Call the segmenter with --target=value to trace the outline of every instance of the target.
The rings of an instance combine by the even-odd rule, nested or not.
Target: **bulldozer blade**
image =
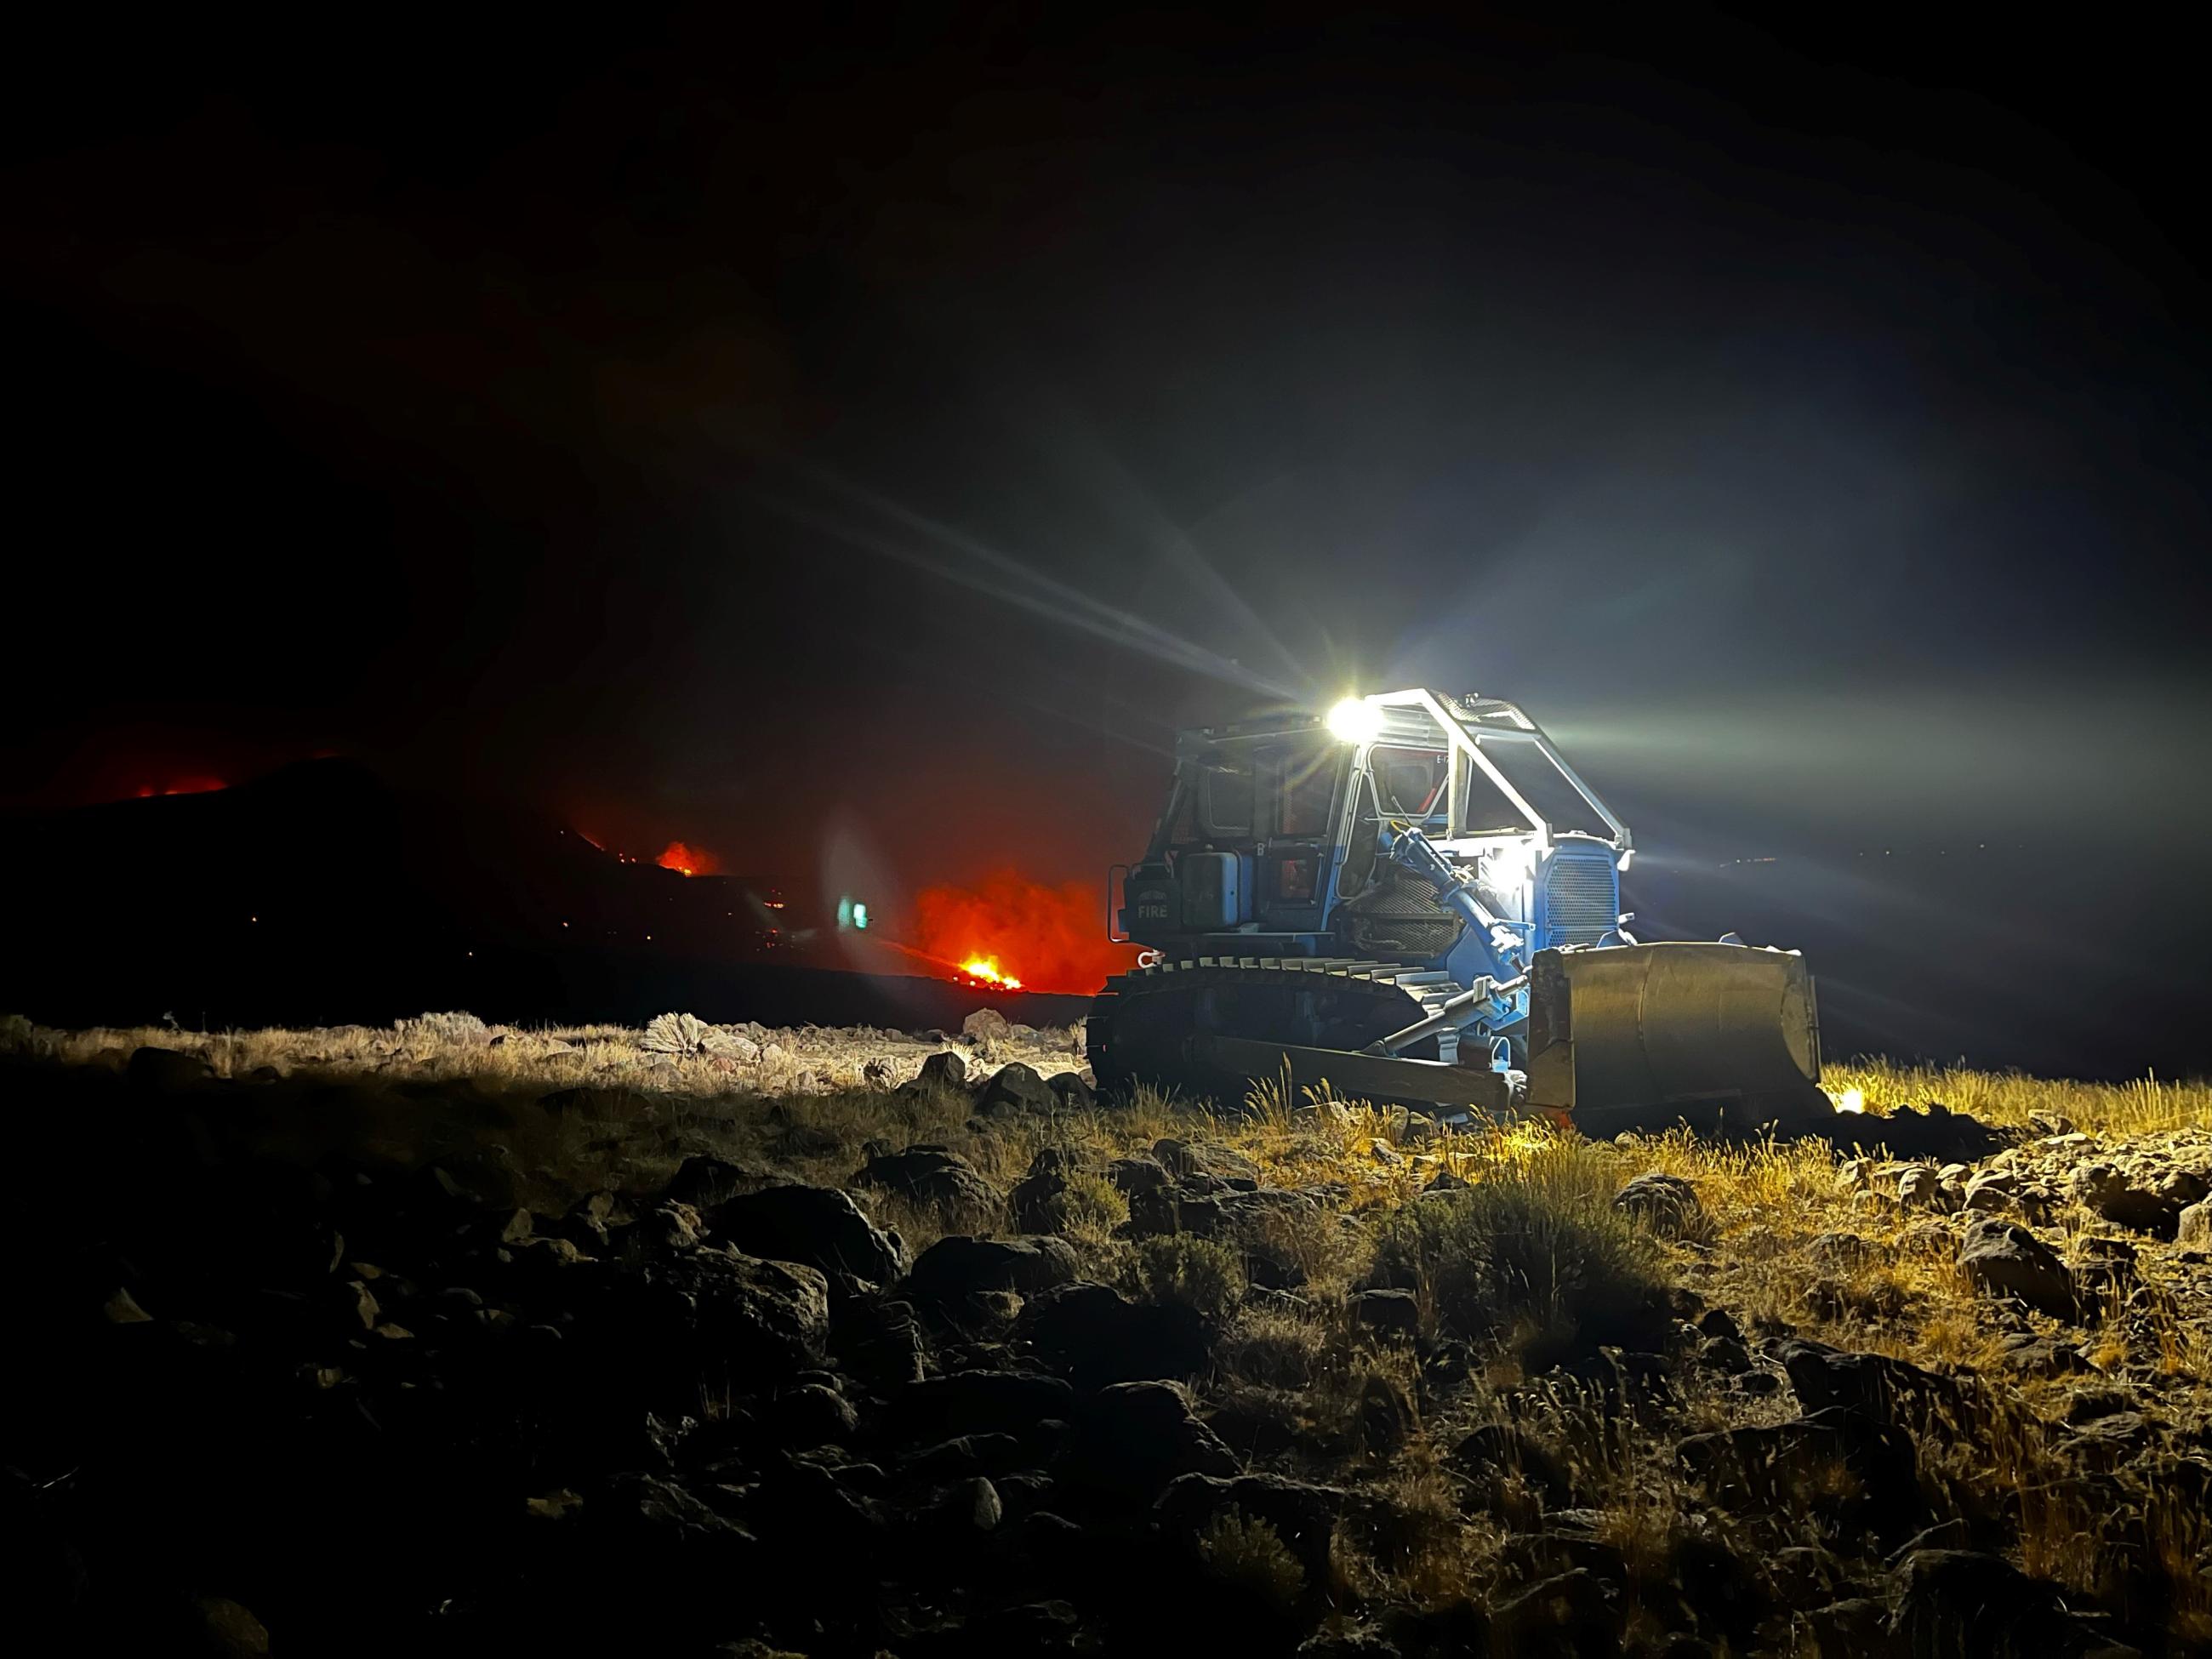
[[[1419,1102],[1500,1115],[1510,1109],[1510,1080],[1497,1071],[1437,1061],[1276,1043],[1266,1041],[1217,1036],[1195,1036],[1187,1042],[1189,1060],[1206,1071],[1255,1080],[1280,1077],[1287,1071],[1293,1087],[1302,1091],[1327,1085],[1340,1097]]]
[[[1530,1108],[1566,1114],[1584,1133],[1606,1134],[1686,1114],[1685,1109],[1717,1105],[1731,1122],[1796,1117],[1831,1109],[1817,1087],[1820,1065],[1814,987],[1801,955],[1730,944],[1667,942],[1598,950],[1540,951],[1532,966],[1527,1093]]]

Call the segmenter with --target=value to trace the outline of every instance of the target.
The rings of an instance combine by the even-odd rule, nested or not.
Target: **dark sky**
[[[546,9],[50,23],[16,41],[6,184],[15,422],[11,798],[58,802],[335,749],[407,778],[525,797],[635,846],[679,835],[784,875],[829,866],[907,890],[1009,861],[1057,882],[1137,851],[1176,720],[1415,681],[1516,696],[1547,722],[1655,848],[1838,860],[1990,840],[2023,849],[2016,921],[2085,884],[2116,881],[2165,949],[2206,908],[2202,869],[2172,882],[2206,808],[2207,319],[2193,61],[2178,41],[1841,14],[1779,26],[1668,7],[1560,22],[1463,8],[1431,20],[1033,9],[573,15]]]

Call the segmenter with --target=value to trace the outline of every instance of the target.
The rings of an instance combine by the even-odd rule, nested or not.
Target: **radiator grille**
[[[1563,845],[1557,848],[1545,872],[1548,945],[1592,945],[1616,924],[1619,910],[1617,878],[1609,855],[1603,849]]]
[[[1434,886],[1425,878],[1397,866],[1383,865],[1376,872],[1376,885],[1340,908],[1339,927],[1347,947],[1361,954],[1431,959],[1443,957],[1457,942],[1463,924],[1456,914],[1441,905]]]

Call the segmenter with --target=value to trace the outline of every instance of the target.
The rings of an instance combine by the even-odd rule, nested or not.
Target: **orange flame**
[[[975,887],[933,886],[917,895],[912,941],[921,955],[961,981],[1000,989],[1022,988],[1083,994],[1095,992],[1108,976],[1128,969],[1133,951],[1106,941],[1100,887],[1086,880],[1052,886],[1032,881],[1011,870],[1000,870]],[[1008,975],[1009,963],[1018,963],[1018,979]]]
[[[140,799],[220,792],[228,787],[225,781],[210,775],[196,775],[173,779],[163,787],[145,786],[139,790]]]
[[[678,841],[672,841],[654,861],[660,867],[675,871],[687,877],[715,873],[719,869],[719,862],[712,854]]]

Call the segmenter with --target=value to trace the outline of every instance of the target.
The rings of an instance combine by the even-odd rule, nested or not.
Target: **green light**
[[[869,926],[867,908],[865,903],[856,902],[852,906],[852,924],[856,929],[864,930]]]
[[[850,896],[841,896],[836,908],[837,927],[842,928],[852,925],[854,908]]]

